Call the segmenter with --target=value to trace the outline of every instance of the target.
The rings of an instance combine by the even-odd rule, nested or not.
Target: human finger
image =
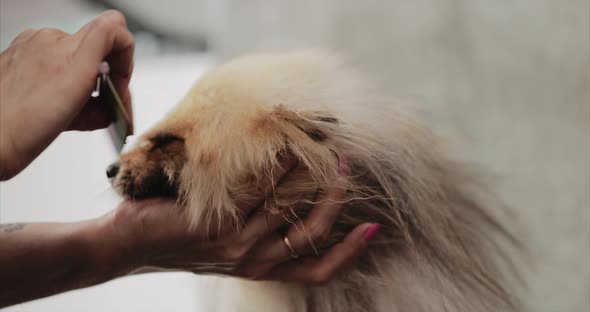
[[[340,186],[334,186],[328,190],[318,203],[304,220],[299,223],[293,223],[285,235],[277,234],[270,237],[258,245],[254,247],[253,254],[261,260],[259,261],[279,263],[315,251],[318,245],[325,241],[331,233],[332,227],[342,210],[346,192],[344,188]]]
[[[263,175],[259,177],[255,177],[250,185],[246,195],[236,201],[236,205],[241,211],[244,216],[247,216],[269,196],[279,182],[291,169],[295,167],[298,161],[297,157],[291,153],[287,152],[281,155],[277,165],[273,166]]]
[[[93,98],[91,97],[76,118],[72,121],[68,127],[68,130],[89,131],[100,129],[107,127],[112,121],[112,117],[110,113],[104,103],[97,98]]]
[[[134,41],[133,37],[127,28],[125,18],[120,12],[110,9],[86,25],[71,37],[79,43],[75,53],[75,68],[79,68],[88,72],[97,73],[98,66],[103,60],[108,60],[111,68],[110,75],[130,79],[133,63]]]
[[[15,45],[23,42],[31,38],[38,30],[39,29],[28,28],[15,37],[11,43],[11,45]]]
[[[358,226],[350,233],[346,237],[343,241],[333,246],[327,253],[320,257],[308,257],[278,265],[273,268],[267,273],[259,279],[276,280],[319,285],[324,284],[334,278],[336,274],[350,265],[367,249],[368,243],[379,231],[380,225],[378,224],[365,223]]]

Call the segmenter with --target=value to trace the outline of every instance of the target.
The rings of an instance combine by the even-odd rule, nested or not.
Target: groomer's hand
[[[186,220],[179,212],[179,208],[173,200],[155,199],[134,202],[128,201],[123,203],[112,217],[117,220],[112,231],[111,245],[118,245],[110,255],[108,263],[115,267],[122,268],[118,272],[150,272],[162,270],[188,271],[200,274],[220,274],[236,276],[252,279],[278,280],[310,284],[321,284],[327,282],[337,273],[353,262],[366,248],[369,240],[374,234],[379,225],[367,223],[357,226],[344,240],[331,248],[326,254],[317,257],[309,247],[299,249],[306,252],[296,259],[292,259],[290,253],[278,233],[271,233],[262,215],[258,215],[246,225],[247,230],[240,232],[227,232],[219,238],[211,239],[198,230],[189,230]],[[313,230],[329,233],[333,220],[319,220],[320,215],[330,213],[328,209],[338,209],[337,204],[330,203],[317,206],[316,218],[306,219],[304,223],[316,223],[319,227]],[[299,232],[291,236],[300,236],[299,241],[309,245],[307,233]],[[325,200],[338,200],[335,198],[325,198]]]
[[[198,274],[217,273],[253,279],[279,280],[311,284],[320,284],[327,281],[352,262],[366,249],[368,242],[378,231],[380,225],[368,223],[359,225],[340,242],[319,257],[315,254],[312,244],[320,244],[329,236],[334,223],[341,212],[342,204],[346,199],[342,181],[336,180],[331,188],[318,199],[318,203],[304,220],[291,226],[286,235],[291,246],[286,245],[283,235],[278,233],[278,228],[289,224],[281,214],[270,214],[262,209],[265,199],[273,200],[271,194],[273,187],[294,164],[294,160],[285,159],[282,166],[272,169],[273,177],[262,179],[253,189],[254,200],[237,204],[243,215],[249,216],[243,226],[237,226],[232,222],[223,222],[217,228],[217,222],[206,232],[206,227],[190,228],[183,210],[172,200],[160,199],[150,199],[139,201],[125,201],[111,214],[105,217],[110,228],[103,237],[116,244],[111,251],[110,262],[112,267],[121,267],[120,272],[140,271],[175,270],[190,271]]]
[[[52,142],[64,130],[93,130],[106,127],[111,121],[108,106],[89,96],[95,86],[99,64],[106,59],[111,65],[110,76],[129,112],[131,112],[131,99],[128,87],[133,65],[134,40],[127,28],[124,16],[117,11],[107,11],[86,25],[76,33],[71,35],[59,30],[47,28],[26,30],[16,37],[8,48],[0,54],[0,179],[5,180],[11,178],[22,170]]]

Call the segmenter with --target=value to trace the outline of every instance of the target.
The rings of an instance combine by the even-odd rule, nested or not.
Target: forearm
[[[74,223],[42,223],[1,225],[0,230],[0,308],[6,306],[71,290],[95,285],[125,274],[128,267],[119,261],[116,253],[118,249],[117,240],[109,236],[111,232],[107,229],[108,225],[100,219]]]

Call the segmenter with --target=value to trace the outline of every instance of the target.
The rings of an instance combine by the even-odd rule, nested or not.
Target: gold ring
[[[284,237],[283,235],[283,240],[288,249],[289,249],[291,258],[293,259],[297,259],[299,256],[295,251],[290,242],[286,234]]]

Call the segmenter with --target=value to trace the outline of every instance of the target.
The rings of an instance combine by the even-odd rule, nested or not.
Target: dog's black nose
[[[110,179],[115,177],[119,171],[119,164],[120,163],[116,162],[112,164],[107,168],[106,173],[107,177]]]

